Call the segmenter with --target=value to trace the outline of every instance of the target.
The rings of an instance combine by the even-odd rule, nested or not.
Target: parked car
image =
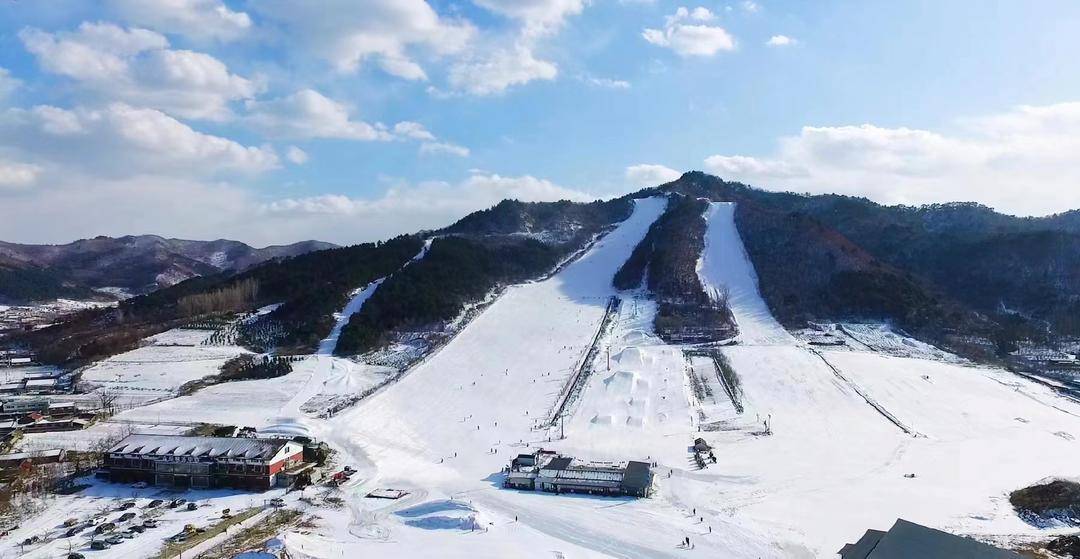
[[[171,501],[168,506],[170,508],[175,508],[182,505],[186,503],[186,499],[180,498]]]
[[[284,499],[280,498],[274,498],[270,500],[270,505],[276,507],[284,507],[285,505]]]
[[[34,535],[36,536],[29,537],[24,540],[22,544],[23,546],[27,546],[39,543],[42,539],[40,535]]]
[[[119,517],[119,522],[125,522],[130,520],[136,517],[136,513],[132,512],[128,512],[123,514]]]
[[[120,535],[116,534],[108,537],[105,541],[111,545],[117,545],[123,543],[123,539]]]
[[[188,511],[192,511],[197,510],[198,506],[196,503],[192,502],[189,502],[186,507]]]
[[[67,559],[85,559],[85,557],[82,553],[72,552],[67,555]]]
[[[81,526],[77,526],[71,528],[65,532],[65,537],[72,537],[76,535],[85,528]]]
[[[147,528],[156,528],[158,524],[156,520],[152,519],[147,519],[142,523],[142,527]]]
[[[153,499],[147,506],[147,508],[155,508],[161,505],[164,501],[161,499]]]
[[[128,528],[129,533],[130,532],[137,533],[141,533],[145,532],[146,528],[142,525],[134,525]]]
[[[95,534],[102,534],[113,531],[116,527],[115,523],[110,522],[106,522],[106,523],[99,525],[95,528]]]
[[[168,538],[167,541],[174,543],[182,543],[187,540],[187,533],[182,532]]]
[[[93,550],[103,550],[108,549],[109,545],[106,541],[102,540],[95,540],[91,542],[90,547]]]
[[[135,537],[134,533],[130,531],[125,531],[117,534],[120,538],[127,539],[131,539]]]
[[[78,519],[74,518],[69,518],[64,521],[63,526],[66,527],[71,527],[78,523]]]
[[[128,500],[130,501],[126,501],[120,505],[119,509],[122,510],[127,510],[132,508],[136,506],[136,501],[132,500]]]

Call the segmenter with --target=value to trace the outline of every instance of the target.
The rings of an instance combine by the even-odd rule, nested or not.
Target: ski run
[[[136,407],[80,435],[102,437],[122,423],[140,432],[164,432],[200,422],[256,426],[260,431],[310,435],[329,443],[358,473],[341,487],[342,507],[303,505],[293,493],[286,501],[317,517],[310,527],[281,532],[274,541],[293,558],[328,559],[333,557],[792,558],[830,557],[868,528],[886,528],[899,518],[1001,544],[1041,533],[1013,513],[1006,494],[1050,476],[1071,477],[1080,461],[1080,406],[1031,381],[1004,371],[967,365],[960,360],[899,357],[865,349],[813,349],[786,331],[769,313],[735,224],[733,203],[711,203],[698,275],[709,293],[725,294],[739,328],[738,341],[711,357],[663,343],[651,330],[657,304],[639,293],[616,293],[611,278],[666,207],[665,198],[638,199],[632,215],[551,278],[510,287],[444,346],[396,380],[330,418],[311,404],[364,391],[384,383],[390,371],[332,355],[340,330],[380,285],[380,279],[356,291],[316,355],[303,358],[284,378],[213,385],[193,394]],[[590,460],[638,460],[656,464],[650,498],[600,497],[503,489],[502,470],[514,456],[540,448]],[[117,494],[154,493],[97,482],[83,494],[57,497],[41,515],[0,542],[0,557],[56,557],[67,547],[59,540],[21,551],[16,542]],[[239,508],[282,494],[276,489],[263,495],[226,491],[190,491],[200,501]],[[151,557],[159,549],[131,546],[93,552],[95,557]],[[700,470],[690,449],[699,436],[713,447],[717,460]],[[390,488],[408,493],[398,500],[364,498],[371,491]],[[110,369],[101,380],[134,380]]]

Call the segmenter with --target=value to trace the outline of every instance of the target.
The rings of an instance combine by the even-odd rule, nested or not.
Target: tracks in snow
[[[554,426],[565,411],[568,405],[583,389],[591,371],[592,364],[599,352],[599,343],[601,339],[610,329],[613,321],[618,315],[622,300],[616,296],[612,296],[609,300],[604,315],[588,349],[583,358],[560,392],[544,424],[546,426]]]
[[[842,374],[840,370],[829,362],[822,353],[814,349],[807,350],[819,358],[834,374],[838,378],[842,381],[861,397],[873,408],[888,421],[904,432],[914,437],[924,436],[900,420],[883,406],[865,392],[855,383]]]

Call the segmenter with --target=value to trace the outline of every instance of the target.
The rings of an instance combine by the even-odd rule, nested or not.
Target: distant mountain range
[[[165,238],[153,235],[140,235],[115,238],[102,236],[61,245],[34,245],[0,242],[0,303],[23,303],[63,298],[81,299],[143,294],[193,277],[246,269],[266,261],[334,247],[332,243],[305,241],[288,245],[255,248],[241,242],[229,240],[197,241]]]
[[[406,235],[384,242],[311,252],[329,245],[311,242],[259,250],[230,241],[196,243],[149,237],[86,240],[63,247],[27,247],[0,244],[0,258],[51,278],[56,290],[112,286],[150,293],[17,340],[36,348],[51,362],[87,362],[133,346],[142,337],[197,320],[281,303],[249,328],[262,344],[288,352],[308,352],[331,330],[334,312],[343,306],[353,290],[381,278],[387,279],[343,330],[336,352],[349,355],[365,354],[445,328],[505,285],[540,278],[631,214],[633,199],[654,196],[669,197],[667,209],[613,280],[617,289],[646,289],[659,304],[656,329],[665,339],[702,342],[729,338],[737,329],[725,307],[705,295],[695,271],[702,248],[706,202],[736,202],[735,223],[758,277],[760,290],[773,315],[789,328],[803,328],[818,322],[884,321],[914,337],[974,359],[999,361],[1016,358],[1024,347],[1071,351],[1080,341],[1080,211],[1041,218],[1016,218],[970,202],[919,207],[885,206],[863,198],[766,191],[693,171],[674,181],[604,202],[503,203],[467,216],[445,229]],[[423,261],[404,267],[426,241],[432,241]],[[157,291],[151,289],[200,276]]]

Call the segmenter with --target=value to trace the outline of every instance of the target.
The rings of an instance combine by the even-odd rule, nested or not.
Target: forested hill
[[[917,335],[975,353],[1010,351],[1022,340],[1046,341],[1080,335],[1080,213],[1075,211],[1042,218],[1008,216],[974,203],[937,204],[917,207],[881,205],[864,198],[835,195],[807,195],[766,191],[693,171],[679,179],[646,192],[674,192],[721,201],[737,201],[737,223],[759,277],[762,292],[776,316],[789,326],[802,326],[808,321],[848,318],[887,319]],[[986,347],[960,347],[972,344]]]
[[[736,201],[736,225],[759,279],[760,290],[776,318],[795,329],[819,321],[884,320],[918,338],[977,359],[1002,359],[1027,342],[1046,347],[1080,337],[1080,214],[1074,212],[1043,218],[1017,218],[974,204],[950,204],[919,207],[884,206],[862,198],[770,192],[693,171],[672,182],[609,201],[532,203],[508,201],[469,215],[445,229],[274,260],[240,271],[215,271],[121,303],[118,308],[86,312],[62,324],[13,340],[34,346],[48,362],[72,364],[97,359],[134,346],[142,337],[191,322],[228,320],[266,305],[280,305],[246,325],[238,340],[251,348],[282,353],[312,351],[333,326],[333,313],[343,307],[354,290],[380,278],[384,280],[343,329],[335,350],[344,355],[365,354],[441,332],[503,286],[544,276],[564,260],[631,214],[634,197],[668,196],[669,205],[613,280],[615,288],[647,290],[659,302],[656,331],[671,341],[714,341],[731,337],[737,327],[723,303],[706,296],[694,271],[702,248],[707,201]],[[426,242],[430,245],[423,258],[415,259]]]
[[[20,336],[10,342],[28,344],[46,361],[71,365],[92,361],[134,347],[140,339],[167,329],[196,322],[226,320],[268,305],[280,305],[243,328],[238,341],[256,349],[273,348],[280,352],[310,352],[333,328],[333,314],[344,306],[352,291],[380,278],[386,278],[375,295],[344,329],[337,348],[349,354],[370,351],[414,329],[435,330],[500,286],[547,274],[562,260],[629,215],[633,206],[629,196],[615,200],[583,204],[569,202],[529,203],[510,201],[471,215],[442,230],[406,235],[386,241],[317,251],[264,263],[242,272],[225,271],[189,279],[178,284],[121,302],[117,308],[87,311],[59,325]],[[433,241],[424,258],[413,262],[427,239]]]

